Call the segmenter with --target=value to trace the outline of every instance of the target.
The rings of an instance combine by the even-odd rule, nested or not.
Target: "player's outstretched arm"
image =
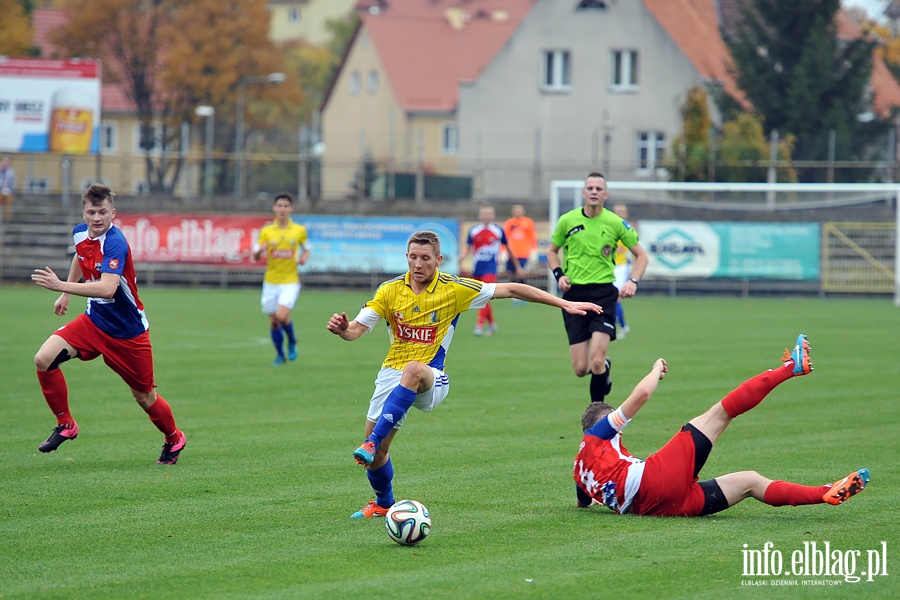
[[[73,281],[62,281],[48,265],[34,270],[31,276],[32,281],[41,287],[66,294],[73,294],[89,298],[112,298],[119,286],[120,276],[114,273],[102,273],[99,280],[87,282]]]
[[[514,298],[559,307],[571,314],[583,315],[589,312],[602,313],[602,308],[595,304],[587,302],[573,302],[565,300],[528,284],[516,283],[499,283],[495,285],[494,299]]]
[[[345,340],[352,341],[357,339],[369,329],[366,326],[355,320],[349,321],[346,313],[338,314],[334,313],[328,322],[327,329],[331,332]]]
[[[655,362],[651,370],[635,387],[628,397],[620,407],[625,418],[630,420],[635,416],[640,409],[650,398],[657,388],[659,383],[665,376],[668,371],[667,364],[664,358],[659,358]]]

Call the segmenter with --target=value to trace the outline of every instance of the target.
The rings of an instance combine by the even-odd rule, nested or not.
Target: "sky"
[[[860,7],[867,11],[871,18],[875,19],[881,16],[884,9],[890,2],[890,0],[842,0],[842,5],[846,7]]]

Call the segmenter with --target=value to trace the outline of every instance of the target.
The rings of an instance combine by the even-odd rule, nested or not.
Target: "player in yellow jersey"
[[[615,286],[618,290],[622,290],[625,284],[631,278],[632,255],[626,246],[619,240],[616,246],[614,264]],[[617,339],[624,339],[630,331],[630,329],[625,318],[623,302],[617,302],[616,307],[616,323],[619,328],[617,335]],[[612,206],[612,211],[624,221],[628,221],[628,210],[626,205],[622,203],[617,203]]]
[[[385,515],[394,502],[392,486],[393,469],[388,452],[392,441],[411,406],[428,413],[447,397],[449,390],[449,377],[444,371],[445,357],[462,311],[482,308],[492,299],[514,298],[558,307],[571,314],[584,315],[589,311],[599,313],[603,310],[593,303],[567,301],[524,283],[492,283],[441,273],[438,268],[443,259],[437,234],[423,230],[410,236],[407,249],[409,272],[381,284],[370,301],[365,304],[354,320],[350,321],[345,313],[336,313],[328,320],[327,329],[347,341],[352,341],[369,331],[383,318],[388,322],[391,345],[377,378],[366,421],[366,440],[353,454],[358,463],[365,466],[368,479],[376,495],[376,499],[351,516],[356,519]]]
[[[272,207],[275,219],[261,230],[257,247],[253,252],[253,260],[258,262],[264,254],[267,258],[266,270],[262,291],[261,301],[262,311],[269,315],[271,327],[270,334],[277,353],[273,365],[278,366],[286,362],[283,346],[285,336],[288,342],[287,360],[294,361],[297,357],[297,343],[291,317],[291,312],[299,295],[301,287],[297,266],[306,264],[310,253],[307,243],[307,231],[304,226],[294,222],[291,217],[293,209],[293,197],[287,193],[280,193],[275,196]]]

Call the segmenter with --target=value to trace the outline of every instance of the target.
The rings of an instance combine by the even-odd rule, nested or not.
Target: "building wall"
[[[146,161],[139,143],[139,122],[134,116],[120,113],[104,113],[101,122],[101,151],[99,155],[64,155],[47,153],[11,153],[10,158],[17,175],[17,191],[21,193],[36,193],[57,194],[63,191],[65,168],[69,169],[70,193],[79,195],[90,183],[100,182],[110,186],[118,193],[123,195],[142,194],[148,192]],[[196,196],[200,190],[199,180],[200,172],[199,162],[204,150],[198,132],[190,132],[192,160],[188,160],[182,171],[179,184],[174,194],[181,197]]]
[[[313,45],[322,45],[329,41],[330,35],[325,26],[326,21],[334,19],[340,19],[350,14],[357,0],[308,0],[304,2],[269,2],[269,9],[271,14],[269,38],[275,43],[293,40],[302,39]],[[292,20],[292,16],[300,17]]]
[[[455,115],[447,113],[406,113],[399,104],[377,51],[363,27],[358,34],[346,58],[322,115],[322,136],[325,146],[325,152],[322,158],[322,195],[325,200],[343,198],[354,192],[350,184],[359,175],[362,160],[374,160],[382,172],[387,169],[406,172],[413,172],[421,161],[426,171],[457,174],[457,155],[444,153],[442,140],[444,124],[455,123]],[[351,92],[351,82],[358,76],[359,87],[356,93]],[[370,76],[374,73],[377,78],[377,90],[370,86]]]
[[[461,86],[458,112],[460,133],[460,162],[475,163],[503,159],[518,162],[522,169],[488,170],[480,181],[483,196],[545,194],[551,179],[582,178],[590,170],[608,167],[610,177],[635,179],[652,178],[653,172],[639,172],[637,166],[638,132],[662,132],[667,147],[681,129],[679,107],[691,86],[702,84],[701,76],[640,2],[608,3],[608,10],[573,11],[574,3],[539,0],[508,45],[496,56],[477,80]],[[541,88],[544,50],[569,50],[571,82],[569,91],[548,91]],[[638,86],[631,91],[615,91],[610,86],[612,50],[638,50]],[[544,164],[539,174],[526,168],[539,160]]]

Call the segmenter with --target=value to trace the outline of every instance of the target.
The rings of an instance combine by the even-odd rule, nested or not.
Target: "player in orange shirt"
[[[534,220],[525,215],[525,207],[521,204],[515,204],[512,208],[512,216],[505,221],[503,228],[512,254],[508,257],[507,271],[514,274],[517,270],[514,260],[523,271],[529,262],[536,258],[538,244]],[[513,300],[513,305],[520,304],[521,300]]]

